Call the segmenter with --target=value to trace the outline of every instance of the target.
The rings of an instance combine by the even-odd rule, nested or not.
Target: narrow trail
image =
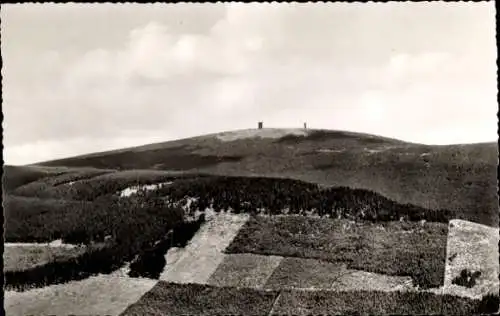
[[[499,229],[458,219],[450,221],[447,243],[447,250],[443,294],[447,294],[467,297],[475,299],[479,299],[484,295],[489,293],[494,294],[498,294],[499,290],[499,269],[498,252],[493,249],[498,249],[499,233]],[[461,274],[464,269],[474,272],[477,271],[481,273],[476,280],[476,284],[471,288],[466,287],[453,284],[453,280]]]
[[[47,287],[34,289],[23,292],[5,291],[4,296],[5,300],[4,307],[7,315],[80,315],[84,314],[89,315],[119,315],[130,305],[136,302],[140,297],[153,288],[156,284],[157,280],[122,277],[107,275],[100,275],[79,281],[75,281],[63,284],[52,285]]]
[[[229,245],[243,225],[248,221],[249,215],[239,215],[219,213],[205,223],[194,237],[182,251],[175,263],[171,266],[167,265],[166,269],[160,276],[160,280],[177,283],[198,283],[203,284],[207,282],[224,258],[223,252]]]

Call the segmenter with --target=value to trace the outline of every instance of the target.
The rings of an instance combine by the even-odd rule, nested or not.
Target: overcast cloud
[[[381,4],[149,4],[27,4],[2,6],[2,24],[4,161],[9,164],[22,164],[86,153],[168,140],[227,130],[255,127],[257,121],[263,120],[266,127],[300,127],[304,121],[312,128],[341,129],[378,134],[417,142],[436,144],[495,141],[497,137],[495,10],[494,2],[470,3],[417,3],[402,2]]]

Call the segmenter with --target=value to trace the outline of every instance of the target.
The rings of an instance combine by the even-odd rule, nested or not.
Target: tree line
[[[343,187],[322,188],[318,185],[297,180],[259,177],[236,177],[214,176],[177,181],[172,185],[162,187],[153,191],[141,191],[135,199],[149,200],[154,197],[166,199],[173,206],[178,206],[180,201],[185,201],[189,198],[195,198],[187,208],[187,212],[201,211],[210,208],[216,211],[230,211],[236,213],[243,213],[277,215],[286,214],[327,216],[333,218],[345,218],[355,220],[384,221],[402,220],[417,221],[447,222],[455,215],[449,210],[432,210],[409,204],[400,204],[374,192],[368,190]]]

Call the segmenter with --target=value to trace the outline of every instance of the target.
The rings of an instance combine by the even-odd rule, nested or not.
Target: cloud
[[[494,9],[486,4],[375,4],[252,4],[230,3],[225,6],[225,14],[218,19],[208,19],[198,10],[203,29],[196,22],[196,16],[181,14],[163,21],[158,15],[137,25],[120,28],[120,37],[103,27],[94,35],[100,38],[97,47],[87,44],[84,49],[68,52],[68,39],[61,40],[61,47],[39,50],[7,50],[4,59],[4,142],[14,157],[26,155],[33,161],[46,159],[51,154],[42,154],[41,143],[52,149],[53,157],[103,149],[106,145],[127,144],[123,137],[131,137],[130,144],[140,135],[145,142],[155,134],[171,139],[231,129],[252,127],[263,119],[266,126],[301,126],[305,120],[312,127],[346,129],[379,134],[416,141],[433,143],[492,140],[496,139],[496,44],[494,38]],[[114,39],[113,45],[104,46],[107,37]],[[67,28],[78,30],[67,18]],[[110,17],[109,26],[118,25],[114,18]],[[85,146],[75,147],[76,138]],[[10,41],[20,47],[9,34]],[[96,15],[88,11],[88,18]],[[59,21],[63,19],[59,8]]]

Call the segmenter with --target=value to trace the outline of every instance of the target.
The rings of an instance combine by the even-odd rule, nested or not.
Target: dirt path
[[[136,302],[139,298],[153,287],[158,282],[155,280],[134,278],[116,277],[107,275],[93,277],[80,281],[75,281],[31,290],[23,292],[5,291],[5,299],[4,303],[6,315],[115,315],[119,315],[130,305]]]
[[[182,249],[178,254],[177,260],[171,265],[167,263],[165,270],[160,276],[160,280],[177,283],[194,283],[205,284],[217,268],[224,258],[223,252],[229,245],[243,225],[248,221],[249,215],[240,215],[220,213],[207,220],[207,221],[184,249]],[[169,255],[167,252],[167,260]]]
[[[451,220],[449,227],[449,232],[447,244],[447,252],[443,294],[448,294],[473,298],[479,298],[484,295],[490,293],[496,294],[499,290],[499,282],[498,278],[499,270],[498,251],[499,229],[483,225],[462,220]],[[479,271],[481,274],[477,277],[475,285],[470,288],[451,283],[455,277],[460,276],[462,269],[466,269],[472,272]]]

